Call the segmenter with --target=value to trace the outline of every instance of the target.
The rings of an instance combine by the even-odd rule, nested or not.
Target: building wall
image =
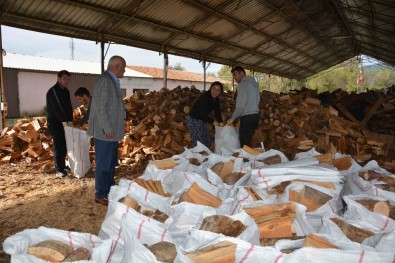
[[[14,69],[7,68],[3,68],[3,81],[5,94],[5,98],[8,105],[7,112],[7,118],[13,118],[18,117],[20,116],[19,107],[19,101],[18,80],[18,70]]]
[[[24,115],[37,114],[43,113],[43,108],[46,102],[45,99],[47,91],[57,82],[57,72],[51,72],[24,71],[18,70],[17,85],[13,84],[14,88],[18,87],[19,99],[19,108],[11,115],[19,115],[11,117],[23,117]],[[126,96],[132,95],[135,89],[141,89],[151,91],[159,91],[163,86],[163,79],[144,78],[132,77],[125,77],[121,79],[121,87],[126,90]],[[68,87],[70,94],[73,107],[78,107],[79,105],[74,95],[75,91],[80,87],[86,87],[93,95],[94,83],[98,76],[99,75],[88,74],[72,73]],[[203,83],[201,82],[184,81],[176,80],[168,80],[168,88],[173,89],[178,86],[190,88],[193,84],[198,89],[203,90]],[[209,88],[209,82],[205,85]],[[16,94],[14,97],[18,97]]]
[[[18,75],[18,79],[19,101],[20,99],[19,109],[21,117],[27,114],[32,114],[43,113],[43,107],[45,106],[46,100],[45,98],[47,90],[56,83],[57,78],[56,73],[45,73],[29,72],[19,71]]]

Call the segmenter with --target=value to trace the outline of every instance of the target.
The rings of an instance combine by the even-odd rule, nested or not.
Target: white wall
[[[23,72],[18,72],[18,76],[19,102],[20,112],[22,116],[26,113],[36,113],[43,112],[43,108],[46,102],[46,94],[50,87],[52,87],[57,81],[57,72],[51,73]]]
[[[152,89],[153,83],[153,78],[146,78],[128,77],[124,77],[122,78],[121,79],[121,88],[125,88],[126,90],[126,96],[128,96],[132,94],[133,93],[133,89],[148,89],[149,91],[153,91],[153,87]]]

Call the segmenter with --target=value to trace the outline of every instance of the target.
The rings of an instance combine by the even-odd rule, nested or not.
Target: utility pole
[[[70,42],[71,56],[71,60],[74,60],[74,48],[75,50],[74,41],[72,37]]]

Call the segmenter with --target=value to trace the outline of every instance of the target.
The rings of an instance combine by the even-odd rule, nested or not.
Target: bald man
[[[125,121],[126,115],[123,100],[123,94],[120,87],[120,79],[124,74],[126,65],[126,61],[121,56],[114,56],[110,58],[107,69],[96,81],[92,98],[88,126],[88,134],[93,136],[95,148],[95,160],[96,164],[95,175],[95,202],[104,205],[108,205],[108,196],[111,186],[115,185],[115,169],[118,159],[118,142],[124,137],[125,129]]]

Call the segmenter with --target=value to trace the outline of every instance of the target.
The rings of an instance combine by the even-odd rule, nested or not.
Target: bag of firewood
[[[40,227],[36,229],[27,229],[11,236],[6,239],[3,244],[4,251],[11,256],[11,262],[18,263],[58,262],[62,261],[67,262],[71,261],[80,262],[106,262],[110,254],[112,245],[112,241],[108,239],[104,240],[94,235],[87,233],[81,233],[55,229],[53,228]]]
[[[231,153],[235,150],[240,148],[239,136],[239,132],[237,127],[227,125],[223,127],[215,126],[215,153],[220,154],[223,152],[223,148]]]
[[[86,131],[71,127],[67,126],[65,128],[64,126],[65,134],[68,160],[70,168],[73,173],[75,177],[80,178],[84,177],[87,172],[89,171],[90,167],[89,147],[90,143],[90,138],[87,134]]]

